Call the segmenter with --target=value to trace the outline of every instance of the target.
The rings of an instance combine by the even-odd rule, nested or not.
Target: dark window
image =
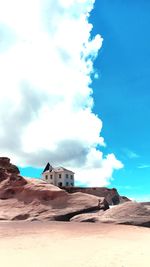
[[[45,175],[45,179],[47,180],[48,179],[48,175]]]
[[[50,178],[53,179],[53,175],[50,175]]]
[[[66,178],[68,178],[68,174],[66,174]]]
[[[73,186],[73,183],[71,183],[71,186]]]
[[[61,187],[62,186],[62,182],[59,182],[58,185],[59,186]]]
[[[61,178],[61,174],[59,174],[59,178]]]
[[[70,185],[68,184],[70,183],[66,182],[66,186]]]
[[[70,175],[70,178],[73,179],[73,175]]]

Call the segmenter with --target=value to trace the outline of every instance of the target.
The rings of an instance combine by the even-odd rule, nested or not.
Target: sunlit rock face
[[[104,197],[110,206],[111,205],[116,205],[120,203],[123,203],[127,201],[131,201],[126,197],[124,197],[120,196],[117,190],[118,189],[112,188],[112,189],[104,187],[63,187],[67,192],[71,193],[80,192],[97,196],[98,197]]]
[[[120,197],[115,189],[101,188],[97,189],[97,196],[91,194],[95,189],[88,188],[81,192],[69,193],[65,190],[49,184],[41,180],[35,179],[26,179],[20,175],[18,168],[10,162],[10,159],[6,157],[1,157],[0,160],[0,220],[39,220],[46,221],[44,220],[59,221],[76,221],[80,222],[84,221],[91,222],[96,222],[124,224],[138,225],[143,226],[150,227],[150,207],[149,203],[138,203],[130,201],[123,204],[120,204],[110,209],[108,202],[111,202],[114,197],[117,202]],[[126,201],[127,200],[124,196],[122,199]]]
[[[14,165],[10,163],[10,159],[5,157],[1,157],[0,160],[0,220],[49,220],[68,221],[71,217],[81,213],[86,212],[95,211],[100,209],[105,210],[109,208],[109,206],[105,198],[99,198],[95,196],[79,192],[72,194],[70,194],[64,190],[52,185],[48,184],[42,180],[34,179],[26,179],[20,176],[18,168]]]
[[[89,222],[104,223],[108,223],[132,225],[139,226],[150,227],[150,203],[138,203],[130,201],[116,206],[108,210],[91,213],[85,213],[77,215],[71,218],[70,221],[75,222]]]

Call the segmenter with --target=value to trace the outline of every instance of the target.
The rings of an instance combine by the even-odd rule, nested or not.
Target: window
[[[71,183],[71,186],[73,186],[73,183]]]
[[[47,180],[48,179],[48,175],[45,175],[45,179]]]
[[[73,175],[70,175],[70,178],[73,179]]]
[[[68,184],[70,183],[66,182],[66,186],[70,185]]]
[[[59,186],[61,187],[62,186],[62,182],[59,182],[58,185]]]
[[[61,178],[61,174],[59,174],[59,178]]]
[[[66,178],[68,178],[68,174],[66,174]]]
[[[50,179],[53,179],[53,175],[50,175]]]

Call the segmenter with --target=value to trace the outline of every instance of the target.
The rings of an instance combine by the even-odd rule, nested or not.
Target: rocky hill
[[[36,179],[26,179],[21,176],[17,167],[10,163],[10,159],[5,157],[0,157],[0,220],[27,220],[31,221],[36,220],[67,221],[107,223],[128,224],[150,227],[150,206],[149,202],[145,203],[139,203],[128,201],[125,203],[117,205],[110,209],[109,208],[109,204],[114,196],[118,195],[117,191],[113,189],[112,190],[104,188],[100,191],[106,193],[98,196],[86,193],[91,193],[88,188],[84,193],[82,192],[68,193],[67,191],[46,183],[46,182]]]
[[[73,216],[84,212],[95,211],[100,209],[105,210],[109,208],[109,206],[105,198],[98,198],[98,197],[78,192],[79,193],[70,194],[63,190],[55,186],[48,184],[42,180],[34,179],[26,179],[20,176],[18,168],[14,165],[10,163],[10,159],[5,157],[1,157],[0,160],[0,220],[22,220],[26,219],[31,220],[62,220],[67,221]]]

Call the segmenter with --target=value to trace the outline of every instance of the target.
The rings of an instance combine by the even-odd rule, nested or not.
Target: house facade
[[[58,167],[54,168],[48,163],[45,168],[42,174],[42,179],[48,183],[52,184],[59,187],[73,187],[74,185],[74,172],[73,172],[62,167]]]

